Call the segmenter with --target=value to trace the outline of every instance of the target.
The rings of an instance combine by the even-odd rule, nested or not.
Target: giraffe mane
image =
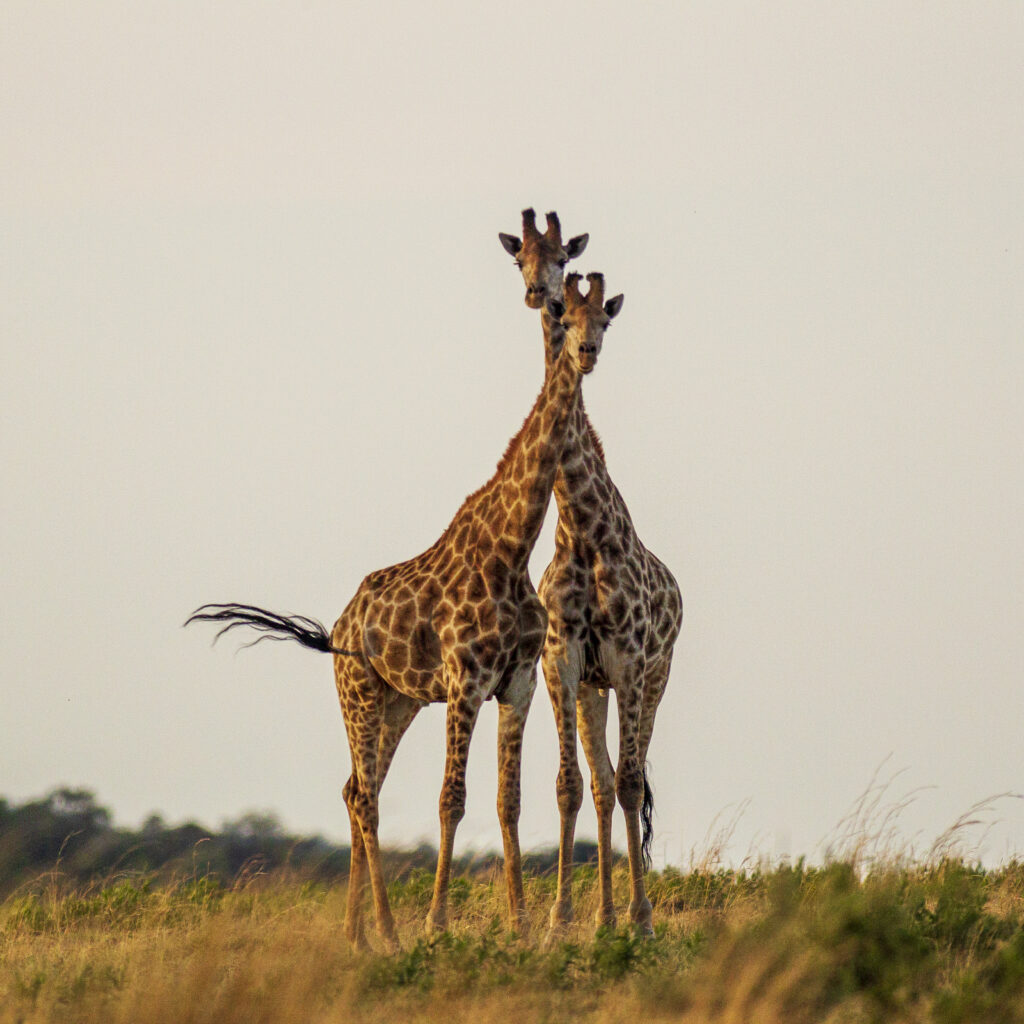
[[[475,490],[466,496],[438,541],[438,544],[449,535],[464,509],[489,490],[502,475],[518,447],[528,423],[544,391],[543,385],[534,403],[517,432],[510,438],[494,472],[488,480]]]
[[[603,464],[607,464],[602,443],[598,434],[588,417],[586,417],[586,427],[590,440],[593,445],[600,460]]]

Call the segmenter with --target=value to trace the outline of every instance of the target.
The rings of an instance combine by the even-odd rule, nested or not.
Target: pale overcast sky
[[[6,2],[0,15],[0,395],[4,572],[0,581],[0,795],[22,801],[60,784],[88,786],[129,825],[152,812],[214,824],[253,808],[275,810],[289,828],[348,837],[341,788],[350,766],[328,657],[284,644],[239,653],[179,624],[200,602],[242,600],[334,621],[366,572],[418,554],[439,535],[465,496],[486,480],[536,395],[544,371],[539,323],[496,233],[519,231],[520,208],[557,209],[567,233],[591,233],[580,271],[600,270],[627,301],[584,392],[641,537],[677,574],[687,613],[651,752],[659,860],[682,861],[716,819],[746,804],[730,853],[813,854],[883,761],[893,800],[923,786],[900,820],[907,839],[924,847],[975,800],[1024,787],[1024,116],[1024,4],[987,3],[362,4]],[[437,839],[444,710],[424,711],[404,741],[382,796],[382,837],[392,844]],[[557,743],[542,683],[526,730],[522,838],[529,848],[555,844]],[[474,740],[460,847],[501,847],[495,807],[495,706],[487,705]],[[993,861],[1024,849],[1022,802],[1001,800],[983,852]],[[551,554],[553,508],[532,563],[536,581]],[[583,807],[578,834],[594,835],[593,808]]]

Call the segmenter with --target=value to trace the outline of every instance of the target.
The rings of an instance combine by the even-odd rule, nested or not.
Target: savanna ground
[[[648,941],[626,927],[594,934],[596,896],[593,868],[577,869],[577,924],[547,950],[541,943],[555,885],[551,876],[527,877],[533,930],[522,940],[506,932],[502,883],[496,871],[453,880],[453,930],[432,939],[422,934],[433,879],[418,869],[390,886],[404,952],[392,957],[353,954],[343,938],[345,886],[303,881],[283,871],[268,875],[242,873],[228,885],[202,874],[167,883],[140,875],[108,879],[104,884],[69,886],[54,872],[8,896],[0,907],[0,1022],[281,1022],[472,1021],[476,1024],[543,1021],[832,1022],[1024,1022],[1024,863],[986,870],[953,856],[927,862],[839,859],[818,867],[779,864],[735,870],[709,865],[648,875],[657,935]],[[614,878],[620,915],[628,899],[626,874],[618,867]]]

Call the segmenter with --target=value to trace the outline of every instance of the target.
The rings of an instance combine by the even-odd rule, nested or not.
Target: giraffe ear
[[[589,235],[585,233],[574,237],[566,243],[565,248],[568,258],[573,259],[582,254],[586,247],[589,239]]]
[[[604,311],[609,318],[613,318],[618,315],[622,307],[624,299],[624,295],[620,294],[607,301],[604,305]]]
[[[522,242],[518,237],[504,233],[499,233],[499,240],[506,251],[512,256],[516,256],[522,247]]]

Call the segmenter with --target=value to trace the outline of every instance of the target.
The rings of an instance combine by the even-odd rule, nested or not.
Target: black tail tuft
[[[206,621],[226,623],[215,636],[214,642],[226,633],[238,627],[248,626],[262,634],[243,647],[249,647],[264,640],[293,641],[317,651],[357,656],[357,652],[346,651],[332,647],[329,633],[320,621],[306,616],[284,616],[250,605],[232,603],[223,605],[211,604],[203,605],[190,615],[183,625],[187,626],[193,622]]]
[[[648,780],[648,765],[645,764],[643,772],[643,787],[644,791],[640,814],[642,831],[641,855],[644,872],[651,871],[651,856],[650,851],[653,838],[653,821],[654,803],[653,792]]]

